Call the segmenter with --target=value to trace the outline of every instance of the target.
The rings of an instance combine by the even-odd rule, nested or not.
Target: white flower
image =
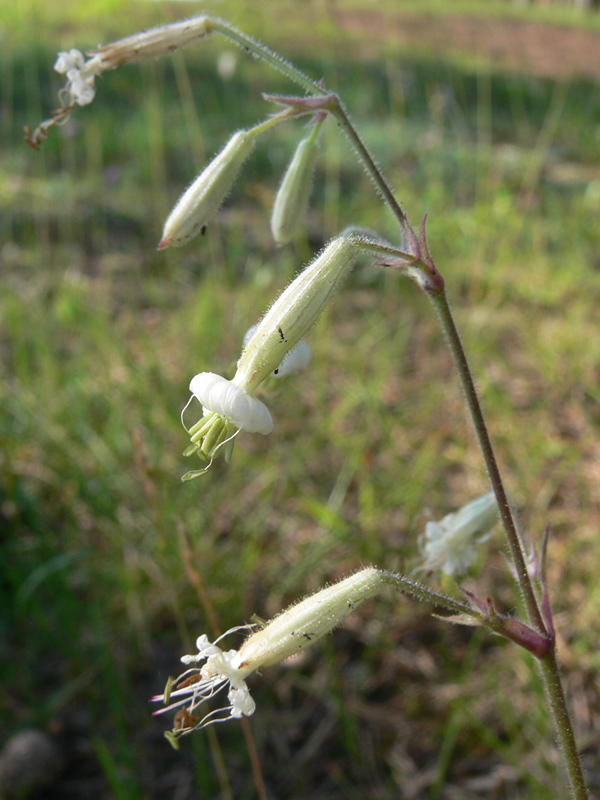
[[[101,57],[97,56],[85,61],[83,54],[78,49],[72,49],[68,52],[59,52],[54,68],[58,72],[67,76],[67,83],[61,92],[70,95],[70,103],[76,103],[81,106],[91,103],[95,95],[94,79],[102,73],[103,69]]]
[[[292,353],[333,295],[335,290],[347,275],[361,246],[361,240],[352,237],[340,236],[332,241],[322,252],[284,291],[258,324],[248,339],[238,361],[236,373],[231,381],[211,373],[199,373],[190,384],[190,390],[203,406],[203,417],[188,430],[191,442],[184,452],[185,457],[196,453],[210,464],[204,469],[188,471],[181,480],[190,480],[203,475],[210,466],[215,455],[222,448],[227,462],[231,456],[234,438],[241,429],[251,432],[270,433],[273,427],[271,415],[263,404],[254,397],[255,391],[270,374],[280,370],[287,374],[307,363],[311,353],[307,345],[300,345],[296,353]],[[285,360],[289,354],[290,363]]]
[[[464,574],[476,558],[476,545],[489,539],[498,519],[498,508],[494,492],[489,492],[470,502],[456,512],[447,515],[439,522],[430,521],[426,525],[425,532],[420,541],[421,550],[425,560],[421,567],[422,570],[431,571],[440,570],[449,575]]]
[[[203,406],[204,413],[213,412],[225,418],[238,428],[244,429],[248,432],[256,432],[266,435],[272,432],[273,422],[270,412],[262,402],[253,397],[243,388],[215,373],[204,372],[196,375],[190,382],[190,390]]]
[[[202,16],[140,32],[104,46],[95,51],[87,61],[79,50],[75,49],[59,52],[54,68],[58,72],[67,76],[67,83],[59,95],[69,95],[68,105],[75,103],[81,106],[91,103],[95,95],[94,79],[107,70],[113,69],[127,63],[134,63],[168,54],[195,39],[208,35],[212,29],[210,18]]]
[[[224,448],[226,461],[230,461],[234,439],[242,429],[252,433],[269,434],[273,428],[273,422],[270,412],[264,404],[253,396],[243,387],[217,374],[209,372],[202,372],[193,377],[189,386],[192,396],[184,409],[184,413],[194,396],[202,406],[202,418],[188,430],[191,442],[184,452],[185,457],[197,452],[200,457],[209,462],[208,466],[200,470],[189,471],[182,478],[185,482],[204,474],[210,466],[214,457],[220,449]]]
[[[249,692],[246,679],[252,672],[277,663],[297,654],[329,633],[365,600],[377,594],[385,583],[382,573],[374,568],[365,568],[359,572],[302,600],[277,616],[263,628],[252,633],[238,650],[223,651],[217,644],[228,634],[241,630],[252,630],[252,625],[232,629],[211,644],[205,634],[197,639],[198,654],[182,656],[182,662],[191,667],[174,681],[170,679],[163,695],[151,698],[155,702],[164,702],[167,707],[153,713],[160,714],[179,707],[174,728],[167,736],[175,746],[178,737],[217,722],[252,714],[255,709],[255,703]],[[196,713],[200,707],[226,687],[228,704],[199,717]]]
[[[83,54],[77,49],[73,48],[69,52],[63,51],[58,53],[58,57],[54,67],[55,71],[61,74],[66,74],[70,70],[83,68],[85,61]]]
[[[295,346],[290,349],[278,366],[271,374],[274,379],[280,379],[304,370],[310,362],[312,355],[311,349],[305,338],[302,338]],[[243,345],[245,347],[258,326],[255,324],[249,328],[244,336]]]

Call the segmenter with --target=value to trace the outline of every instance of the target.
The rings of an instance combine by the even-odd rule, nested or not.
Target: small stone
[[[27,729],[16,734],[9,738],[0,752],[0,789],[2,800],[25,800],[34,793],[52,784],[63,768],[64,759],[58,746],[50,736],[38,729]]]

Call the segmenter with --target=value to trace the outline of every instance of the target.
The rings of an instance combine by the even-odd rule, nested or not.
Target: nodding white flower
[[[69,96],[69,105],[74,102],[81,106],[91,103],[95,95],[94,79],[107,70],[113,69],[127,63],[133,63],[167,54],[192,41],[210,33],[212,29],[210,17],[200,16],[191,19],[141,32],[108,44],[91,53],[91,58],[86,61],[82,53],[76,49],[60,52],[54,68],[59,73],[66,74],[68,82],[60,94]]]
[[[351,268],[362,241],[354,237],[341,236],[332,241],[322,252],[284,291],[258,324],[246,343],[239,360],[234,378],[230,381],[212,373],[199,373],[190,384],[190,390],[202,405],[203,417],[189,429],[191,443],[184,452],[185,457],[196,453],[208,462],[208,467],[187,472],[182,479],[191,480],[205,473],[218,451],[222,448],[227,462],[231,456],[235,436],[242,429],[251,432],[270,433],[273,426],[272,418],[265,405],[254,397],[255,391],[270,374],[280,370],[286,373],[298,368],[298,360],[306,364],[309,357],[309,346],[299,345],[304,335],[315,321]],[[292,362],[288,365],[285,359],[288,354]],[[291,351],[298,346],[295,356]]]
[[[316,138],[322,123],[317,123],[311,134],[300,142],[287,169],[276,196],[271,217],[271,228],[274,239],[279,245],[287,244],[293,238],[303,221],[307,210],[318,148]]]
[[[292,375],[302,371],[308,366],[312,357],[311,349],[305,338],[302,338],[296,345],[289,350],[275,370],[271,373],[271,377],[278,379]],[[243,346],[245,347],[258,326],[255,324],[248,329],[243,340]]]
[[[226,146],[206,167],[180,198],[165,222],[161,241],[158,246],[159,251],[171,245],[181,246],[199,233],[204,233],[207,225],[229,192],[244,162],[254,146],[254,133],[243,130],[235,133]]]
[[[270,413],[263,403],[250,395],[244,388],[214,373],[205,372],[197,374],[190,382],[190,390],[202,405],[205,411],[209,411],[226,418],[234,425],[249,432],[257,432],[267,435],[273,430],[273,421]]]
[[[420,569],[427,571],[440,570],[449,575],[464,574],[476,558],[476,545],[485,542],[491,537],[493,529],[498,520],[498,505],[493,492],[489,492],[461,507],[459,511],[447,515],[439,522],[430,521],[426,525],[425,532],[420,541],[421,550],[425,560]]]
[[[224,637],[238,630],[253,630],[253,625],[232,629],[211,644],[205,634],[199,637],[196,644],[199,653],[182,657],[182,662],[190,667],[175,680],[169,679],[164,694],[151,698],[155,702],[164,702],[167,707],[153,713],[160,714],[179,707],[173,731],[166,735],[175,746],[178,737],[220,721],[252,714],[255,709],[255,703],[249,692],[246,679],[251,673],[263,667],[271,666],[299,653],[329,633],[364,601],[380,592],[385,583],[383,575],[379,570],[369,567],[333,585],[321,590],[290,607],[247,638],[238,650],[223,651],[218,645]],[[204,703],[228,686],[228,705],[201,716],[195,713]]]
[[[218,451],[223,448],[228,462],[232,452],[234,439],[242,429],[252,433],[269,434],[273,428],[273,420],[269,411],[263,403],[254,397],[243,387],[217,374],[209,372],[202,372],[193,377],[189,386],[192,397],[188,403],[195,397],[201,405],[203,414],[200,420],[189,429],[191,443],[183,454],[187,456],[197,453],[209,462],[208,467],[186,473],[181,480],[190,480],[205,473]]]

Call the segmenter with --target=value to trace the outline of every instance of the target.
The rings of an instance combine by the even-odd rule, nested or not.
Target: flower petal
[[[212,411],[229,420],[239,428],[247,431],[268,434],[274,429],[273,420],[269,411],[263,403],[250,395],[246,390],[230,381],[215,373],[204,372],[198,374],[191,380],[189,388],[205,409]]]

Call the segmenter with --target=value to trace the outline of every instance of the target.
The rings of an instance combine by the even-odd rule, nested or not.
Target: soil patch
[[[369,11],[338,11],[338,22],[349,32],[360,32],[361,39],[389,43],[393,41],[411,48],[426,49],[441,54],[459,53],[472,55],[490,62],[496,66],[532,75],[557,79],[583,78],[600,82],[600,32],[576,28],[569,28],[524,21],[454,15],[442,16],[403,12],[387,14],[369,9]]]

